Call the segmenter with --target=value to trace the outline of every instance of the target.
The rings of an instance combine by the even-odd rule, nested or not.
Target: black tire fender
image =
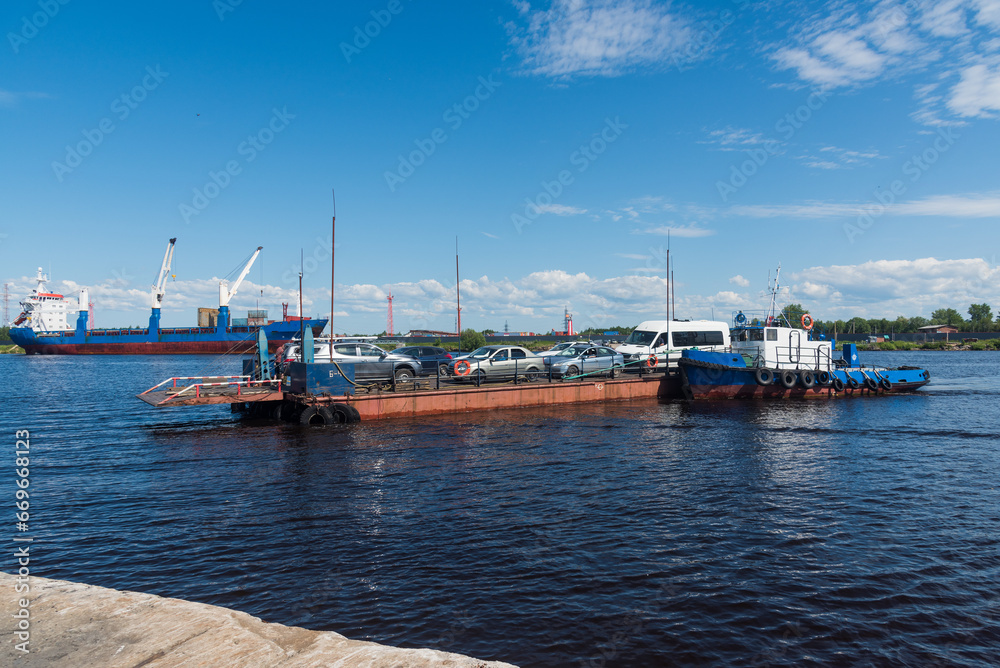
[[[793,389],[797,383],[797,376],[793,370],[783,370],[780,375],[780,383],[787,389]]]
[[[812,371],[808,370],[804,370],[799,373],[799,382],[804,388],[809,389],[813,387],[816,383],[816,379],[815,375]]]
[[[775,378],[775,374],[771,369],[765,368],[758,368],[755,373],[755,380],[758,385],[765,386],[773,384]]]
[[[331,417],[328,410],[324,407],[309,406],[302,411],[299,417],[299,424],[306,426],[320,426],[328,424]]]
[[[838,392],[842,392],[844,389],[844,383],[839,377],[833,376],[832,379],[832,384],[834,391]]]

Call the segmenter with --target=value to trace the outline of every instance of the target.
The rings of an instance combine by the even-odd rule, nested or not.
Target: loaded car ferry
[[[161,308],[171,264],[176,237],[169,241],[156,285],[152,286],[151,297],[152,310],[147,328],[88,329],[89,309],[89,292],[83,288],[76,299],[46,290],[47,277],[38,269],[35,289],[21,304],[22,310],[9,331],[10,339],[30,354],[74,355],[85,354],[205,354],[246,353],[255,349],[257,331],[264,331],[272,351],[299,334],[301,328],[308,328],[318,336],[326,325],[327,319],[312,319],[283,315],[282,321],[269,321],[258,312],[244,324],[230,322],[229,302],[235,294],[262,249],[257,248],[232,287],[225,281],[220,281],[220,303],[217,312],[213,311],[214,321],[205,326],[182,328],[160,328]],[[77,320],[71,325],[69,319],[75,311]]]

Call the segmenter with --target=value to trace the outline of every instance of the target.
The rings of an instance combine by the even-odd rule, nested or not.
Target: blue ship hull
[[[98,354],[198,354],[250,353],[255,349],[258,330],[263,330],[268,340],[268,347],[271,352],[300,334],[300,320],[285,320],[262,326],[169,328],[114,329],[84,330],[79,321],[76,331],[54,332],[37,332],[27,327],[13,328],[9,331],[10,339],[30,354],[65,355]],[[301,326],[311,329],[314,336],[319,336],[327,323],[327,319],[304,319]],[[158,324],[158,314],[149,320],[151,325]]]
[[[841,396],[869,396],[884,394],[911,392],[927,384],[931,375],[926,370],[910,367],[887,369],[863,366],[838,368],[829,373],[829,381],[806,387],[798,381],[791,387],[787,387],[774,376],[770,382],[759,382],[757,368],[748,366],[740,355],[691,350],[685,350],[679,363],[683,383],[682,390],[688,399],[761,399],[784,398],[823,398]]]

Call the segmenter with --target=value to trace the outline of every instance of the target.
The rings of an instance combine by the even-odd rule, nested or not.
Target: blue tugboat
[[[690,399],[727,399],[818,398],[840,396],[863,396],[914,391],[927,384],[930,378],[929,371],[915,367],[886,368],[861,364],[856,344],[844,344],[842,357],[833,357],[834,342],[812,339],[812,319],[807,313],[801,317],[802,328],[793,328],[786,314],[776,311],[777,276],[772,291],[770,308],[764,314],[736,313],[733,319],[731,352],[713,352],[694,349],[683,351],[679,364],[684,395]]]

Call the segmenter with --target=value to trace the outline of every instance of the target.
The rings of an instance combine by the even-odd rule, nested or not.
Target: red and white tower
[[[387,297],[388,303],[387,330],[387,335],[391,337],[394,333],[393,316],[393,296],[390,291]]]

